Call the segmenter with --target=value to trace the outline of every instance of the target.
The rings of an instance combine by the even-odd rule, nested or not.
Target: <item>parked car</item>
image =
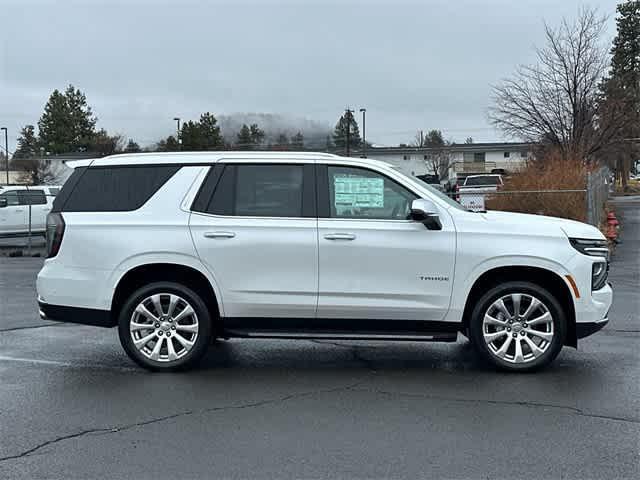
[[[29,204],[31,204],[31,232],[37,234],[45,234],[46,215],[51,211],[53,200],[60,190],[61,186],[0,186],[0,236],[21,236],[29,233]]]
[[[482,174],[480,175],[470,175],[465,178],[463,184],[458,187],[457,192],[457,200],[466,208],[475,211],[481,211],[485,210],[485,198],[486,194],[498,191],[503,185],[502,175],[498,174]]]
[[[444,191],[444,187],[440,182],[439,175],[426,174],[424,175],[417,175],[416,178],[420,178],[419,179],[440,191]]]
[[[603,233],[590,225],[563,219],[503,212],[473,213],[415,177],[409,177],[384,162],[311,153],[205,152],[123,155],[73,163],[74,172],[61,191],[47,220],[47,257],[37,279],[38,300],[42,318],[117,328],[124,351],[138,364],[152,370],[175,370],[195,365],[215,337],[439,341],[454,342],[459,332],[468,336],[480,357],[500,368],[519,371],[536,369],[551,363],[564,345],[576,347],[578,340],[605,326],[613,292],[607,281],[608,249]]]

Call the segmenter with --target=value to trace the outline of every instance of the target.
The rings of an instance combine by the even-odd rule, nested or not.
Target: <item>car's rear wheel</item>
[[[553,361],[563,347],[566,331],[566,317],[562,308],[557,299],[548,291],[539,285],[528,282],[507,282],[491,289],[480,298],[472,312],[469,328],[470,338],[476,350],[483,359],[504,370],[521,371],[531,371],[544,367]]]
[[[130,358],[143,367],[155,371],[172,371],[186,369],[193,366],[202,358],[211,342],[212,330],[212,321],[207,306],[199,295],[185,286],[171,282],[157,282],[141,288],[133,293],[122,308],[119,317],[119,333],[121,344]]]

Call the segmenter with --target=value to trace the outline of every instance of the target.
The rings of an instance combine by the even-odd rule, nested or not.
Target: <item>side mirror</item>
[[[437,207],[431,200],[425,199],[417,199],[412,201],[410,215],[413,220],[421,222],[430,230],[442,230],[442,225],[439,219],[439,212]]]
[[[0,198],[0,208],[4,208],[7,207],[8,203],[7,199],[5,198]]]

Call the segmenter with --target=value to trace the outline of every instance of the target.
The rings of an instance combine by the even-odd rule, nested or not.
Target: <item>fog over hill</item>
[[[305,147],[310,148],[324,149],[326,146],[327,135],[331,134],[333,127],[324,123],[300,117],[295,117],[282,114],[262,113],[232,113],[234,114],[222,115],[217,116],[218,121],[223,135],[227,141],[234,141],[238,132],[243,124],[250,125],[256,123],[265,133],[265,143],[275,142],[278,136],[283,133],[286,134],[289,139],[299,131],[304,135]]]

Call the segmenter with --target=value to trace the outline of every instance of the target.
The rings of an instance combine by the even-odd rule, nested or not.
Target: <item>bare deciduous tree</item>
[[[604,76],[607,65],[607,47],[600,42],[605,21],[594,9],[583,9],[576,20],[571,22],[565,19],[557,29],[545,25],[546,46],[537,50],[537,64],[519,67],[514,76],[493,87],[494,104],[489,113],[490,119],[495,126],[509,135],[526,141],[539,142],[557,148],[564,157],[590,158],[613,140],[620,130],[623,119],[611,112],[606,118],[598,115],[598,102],[599,84]]]

